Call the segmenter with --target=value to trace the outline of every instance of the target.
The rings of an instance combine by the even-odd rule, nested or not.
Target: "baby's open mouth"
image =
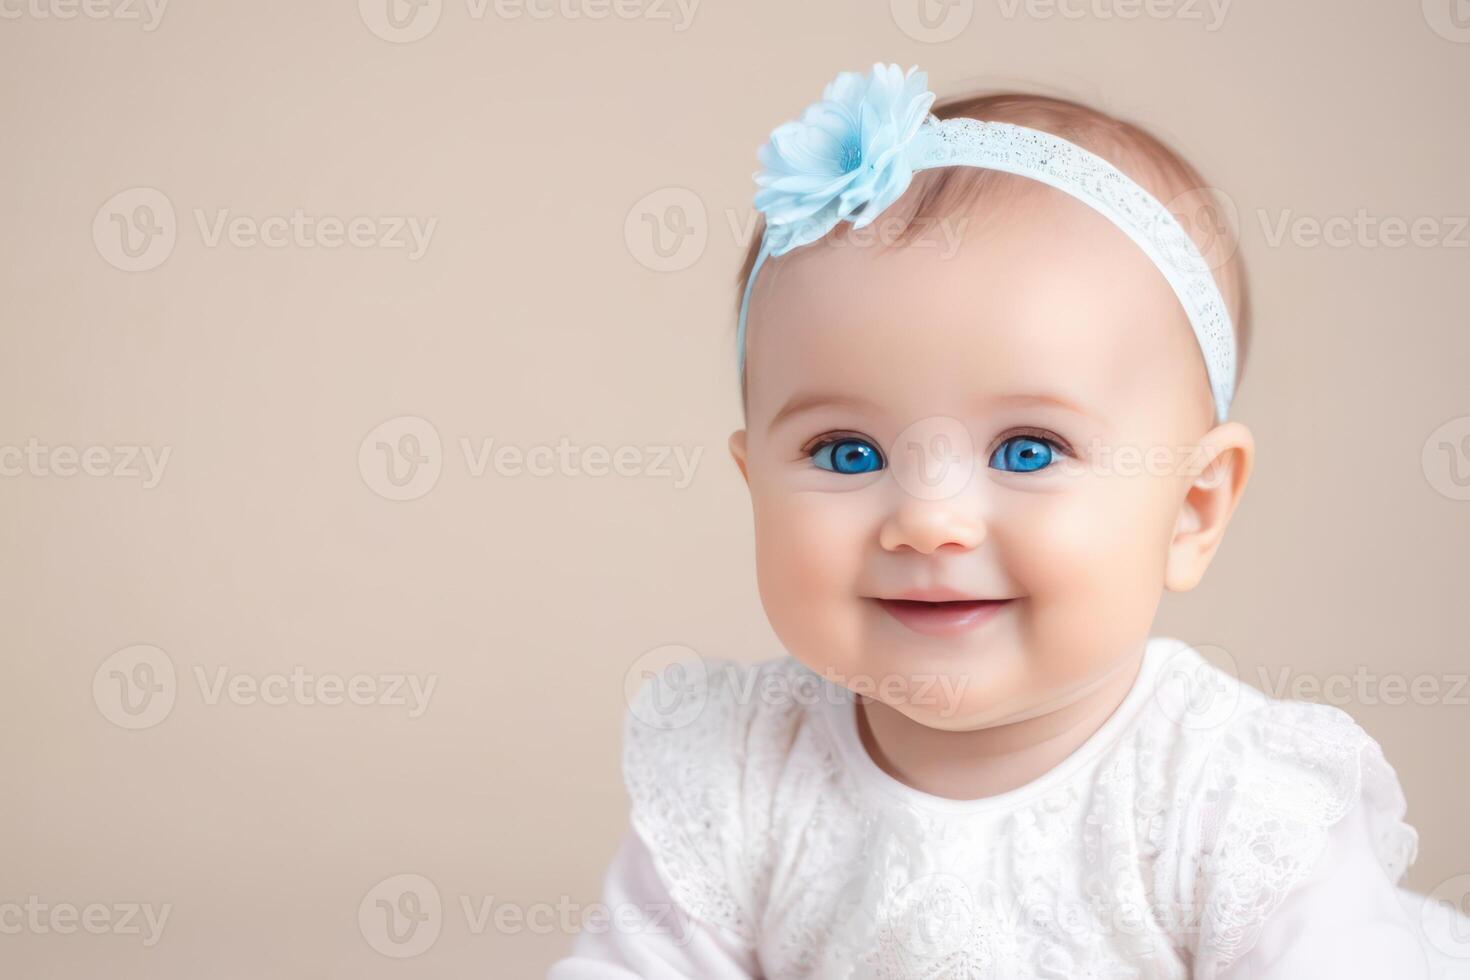
[[[915,632],[933,636],[952,636],[978,628],[991,620],[1011,603],[1014,599],[962,599],[933,601],[910,599],[874,598],[875,602],[894,619]]]

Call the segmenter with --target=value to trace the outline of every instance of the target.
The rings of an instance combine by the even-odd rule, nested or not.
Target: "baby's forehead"
[[[776,259],[761,276],[752,299],[749,340],[750,399],[785,398],[799,388],[882,386],[894,397],[952,392],[1049,390],[1072,393],[1073,400],[1107,404],[1169,386],[1170,373],[1195,381],[1209,395],[1203,362],[1184,311],[1160,271],[1127,235],[1087,206],[1049,187],[983,198],[954,214],[910,219],[902,243],[893,244],[893,225],[884,230],[881,217],[870,238],[841,226],[831,237]]]

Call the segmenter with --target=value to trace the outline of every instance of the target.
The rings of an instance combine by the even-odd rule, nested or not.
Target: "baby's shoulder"
[[[694,765],[703,770],[714,768],[711,752],[720,752],[728,762],[740,763],[741,774],[750,774],[752,765],[779,762],[771,753],[775,748],[790,748],[789,735],[806,721],[806,707],[821,695],[822,681],[817,675],[787,655],[752,664],[686,655],[642,676],[640,688],[631,696],[623,728],[625,756],[652,757],[674,765]]]
[[[1154,784],[1153,798],[1167,813],[1163,845],[1169,860],[1159,869],[1173,890],[1173,909],[1194,936],[1200,956],[1226,960],[1253,943],[1256,932],[1287,894],[1310,874],[1326,850],[1332,828],[1361,806],[1378,863],[1392,882],[1398,882],[1417,855],[1417,831],[1404,821],[1407,805],[1399,780],[1378,743],[1344,710],[1327,704],[1271,698],[1190,648],[1182,648],[1155,673],[1151,709],[1135,734],[1145,778]]]
[[[826,742],[815,734],[810,708],[826,689],[820,677],[788,656],[753,664],[689,657],[650,673],[630,700],[623,731],[623,774],[631,805],[630,823],[647,845],[670,892],[692,916],[750,939],[770,868],[773,842],[782,836],[804,799],[815,799],[815,787],[836,773]]]
[[[1359,802],[1405,809],[1397,775],[1388,763],[1378,742],[1348,713],[1332,705],[1271,697],[1190,647],[1181,644],[1169,650],[1150,679],[1152,702],[1134,736],[1144,752],[1162,759],[1158,774],[1170,782],[1173,799],[1221,818],[1282,820],[1326,827],[1334,824]]]

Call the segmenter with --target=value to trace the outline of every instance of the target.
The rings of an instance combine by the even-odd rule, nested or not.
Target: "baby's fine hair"
[[[1194,166],[1161,139],[1133,123],[1072,100],[1037,94],[1005,92],[957,96],[937,103],[931,112],[941,119],[963,117],[1020,125],[1057,135],[1107,160],[1151,193],[1175,215],[1209,263],[1231,315],[1236,337],[1236,385],[1244,375],[1251,334],[1249,294],[1244,265],[1233,230],[1217,211],[1208,185]],[[981,198],[1027,193],[1046,185],[1022,176],[974,167],[942,167],[916,172],[909,191],[880,217],[896,246],[916,238],[935,221],[970,212]],[[738,279],[737,302],[760,249],[763,220],[756,228]],[[843,234],[847,227],[840,223],[833,233]],[[902,223],[895,231],[890,221]]]

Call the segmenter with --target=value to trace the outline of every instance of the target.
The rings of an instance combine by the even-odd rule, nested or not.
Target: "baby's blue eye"
[[[1052,445],[1047,441],[1027,436],[1014,436],[998,446],[993,454],[989,465],[993,468],[1007,471],[1030,472],[1042,469],[1051,464],[1054,457]]]
[[[816,447],[811,454],[812,461],[820,468],[843,474],[860,474],[882,469],[884,464],[880,451],[871,443],[863,439],[851,437],[837,439]]]

